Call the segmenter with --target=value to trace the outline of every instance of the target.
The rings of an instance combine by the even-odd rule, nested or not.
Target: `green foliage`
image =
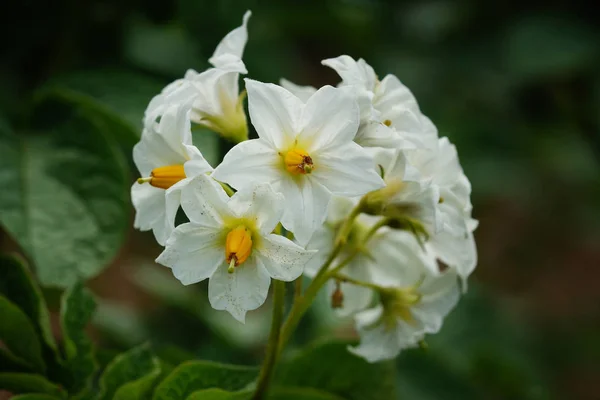
[[[130,400],[147,398],[157,377],[160,375],[161,371],[159,361],[154,355],[148,345],[142,345],[117,356],[106,368],[100,379],[100,393],[97,400],[124,399],[122,400],[132,399]]]
[[[36,329],[43,339],[46,345],[50,347],[54,352],[57,352],[56,342],[52,334],[47,306],[40,289],[34,281],[31,273],[26,266],[24,261],[16,256],[10,256],[0,255],[0,292],[21,309],[35,325]]]
[[[42,393],[50,395],[62,396],[64,392],[59,386],[49,381],[41,375],[20,373],[0,373],[0,388],[4,389],[16,394],[21,393]]]
[[[283,388],[273,387],[268,396],[268,400],[341,400],[345,398],[325,392],[314,389],[308,388]]]
[[[106,133],[106,126],[96,117],[80,112],[50,129],[25,135],[1,130],[0,135],[0,185],[11,189],[2,191],[0,195],[0,221],[18,242],[34,262],[38,276],[42,284],[66,287],[81,279],[89,278],[95,275],[114,257],[121,243],[128,224],[128,183],[124,160]]]
[[[353,355],[347,351],[348,343],[338,342],[330,342],[328,343],[318,343],[303,350],[295,357],[280,367],[276,374],[275,380],[278,385],[314,388],[338,395],[346,399],[367,400],[390,399],[395,397],[396,372],[393,363],[389,362],[370,364],[364,360]]]
[[[189,361],[183,363],[176,368],[157,386],[153,399],[156,400],[171,400],[186,399],[189,395],[198,390],[216,387],[227,390],[234,391],[242,389],[252,382],[258,375],[258,370],[255,368],[221,364],[205,361]]]
[[[246,400],[251,399],[252,391],[233,392],[227,391],[220,389],[213,389],[207,389],[196,391],[191,394],[187,396],[186,400]]]
[[[268,393],[267,400],[341,400],[344,398],[309,388],[281,388],[275,387]],[[252,390],[236,392],[231,392],[215,388],[197,391],[188,396],[186,400],[248,400],[252,398],[253,392]]]
[[[0,347],[0,372],[24,372],[31,371],[32,369],[27,362],[19,358],[11,353],[7,350]]]
[[[21,395],[18,395],[11,398],[11,400],[59,400],[60,398],[55,396],[44,394],[25,394]]]
[[[24,362],[35,370],[41,372],[45,371],[45,364],[42,356],[40,340],[32,323],[22,310],[3,296],[0,296],[0,327],[0,339],[14,357],[13,359]]]
[[[90,386],[91,382],[92,374],[96,371],[97,365],[94,355],[92,342],[84,331],[95,309],[95,302],[91,294],[82,284],[78,283],[69,288],[64,294],[62,299],[61,316],[61,324],[64,340],[64,345],[66,356],[65,365],[70,374],[69,379],[69,386],[74,394]]]
[[[460,305],[449,315],[442,330],[439,334],[427,337],[428,350],[405,350],[397,360],[400,398],[417,398],[426,400],[444,398],[481,398],[491,391],[501,398],[513,398],[533,400],[553,398],[545,388],[547,384],[539,373],[541,367],[531,358],[531,350],[538,339],[527,332],[522,321],[487,296],[477,287],[471,286],[468,293],[462,300]],[[436,385],[431,385],[430,378],[433,374],[436,378]]]
[[[115,125],[124,136],[116,137],[119,141],[131,147],[139,138],[142,128],[142,121],[145,109],[152,97],[159,93],[162,88],[163,84],[150,77],[124,70],[98,70],[96,71],[76,72],[57,77],[45,86],[38,94],[39,98],[48,98],[57,97],[67,101],[77,107],[81,107],[98,114],[106,120],[114,130]],[[105,132],[111,134],[109,130]]]

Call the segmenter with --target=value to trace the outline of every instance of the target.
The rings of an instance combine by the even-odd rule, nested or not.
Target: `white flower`
[[[379,228],[367,242],[366,238],[370,231],[382,218],[362,214],[354,221],[346,244],[341,252],[332,264],[331,268],[335,268],[352,254],[356,253],[341,271],[341,275],[364,282],[388,286],[390,279],[394,279],[394,269],[419,265],[434,273],[439,270],[434,258],[421,255],[422,249],[413,248],[414,241],[406,238],[412,234],[402,231],[395,230],[385,226]],[[305,267],[305,274],[311,277],[315,275],[319,268],[330,255],[334,247],[337,229],[357,202],[346,198],[335,197],[330,205],[327,220],[323,227],[315,233],[307,245],[306,249],[319,250]],[[339,287],[343,295],[344,300],[338,311],[343,315],[348,315],[364,309],[369,305],[372,299],[373,290],[342,281]],[[333,292],[338,286],[333,282],[329,282],[329,291]]]
[[[282,78],[280,81],[280,85],[285,89],[292,93],[302,101],[305,102],[317,91],[317,88],[310,86],[304,86],[298,85],[286,79]]]
[[[142,177],[132,186],[131,191],[132,202],[136,211],[134,227],[143,231],[152,230],[159,244],[164,245],[174,226],[175,215],[179,206],[179,200],[180,190],[192,177],[210,172],[212,169],[196,147],[192,145],[191,129],[189,115],[189,107],[173,105],[166,109],[159,122],[150,121],[145,125],[140,142],[135,145],[133,151],[133,159]]]
[[[381,304],[373,308],[355,314],[355,323],[362,342],[356,347],[348,349],[353,353],[373,362],[395,358],[403,349],[417,346],[426,334],[437,333],[440,329],[444,319],[457,303],[460,295],[457,278],[454,270],[448,270],[438,275],[431,274],[429,268],[417,262],[419,259],[426,260],[428,256],[420,248],[414,237],[406,233],[402,241],[404,248],[401,254],[412,254],[412,265],[401,264],[391,265],[386,274],[386,288],[380,291]],[[379,282],[383,287],[385,282]]]
[[[209,62],[216,68],[210,68],[203,72],[199,73],[191,69],[187,71],[183,79],[178,79],[164,88],[161,93],[152,99],[145,113],[145,120],[155,120],[170,104],[185,103],[191,103],[193,107],[191,117],[193,122],[203,125],[235,141],[241,141],[247,138],[247,122],[243,107],[244,93],[240,94],[239,89],[239,73],[246,74],[247,70],[241,58],[248,38],[247,24],[252,12],[247,11],[244,16],[242,25],[227,34],[219,44]]]
[[[471,217],[472,205],[470,200],[471,186],[461,167],[455,146],[451,144],[446,137],[440,138],[432,149],[419,149],[407,153],[408,162],[418,170],[423,179],[427,179],[438,188],[440,198],[436,207],[441,226],[437,234],[432,236],[427,246],[437,257],[449,266],[456,269],[460,277],[465,281],[477,265],[477,253],[473,236],[473,232],[477,226],[477,221]]]
[[[285,195],[285,210],[281,223],[294,234],[299,243],[306,244],[312,235],[323,223],[332,194],[344,196],[358,196],[381,187],[383,182],[375,170],[373,160],[364,149],[352,141],[359,123],[357,106],[354,100],[338,89],[328,86],[319,89],[304,103],[290,92],[279,86],[246,79],[246,87],[248,91],[250,118],[260,138],[243,142],[231,149],[213,175],[215,179],[226,182],[238,190],[258,182],[271,182],[275,190]]]
[[[166,248],[156,261],[172,269],[174,276],[186,286],[209,278],[209,299],[213,308],[227,311],[240,322],[244,322],[246,311],[258,308],[266,299],[271,278],[286,281],[292,281],[302,274],[303,268],[312,255],[311,251],[305,250],[286,238],[271,233],[278,223],[283,213],[283,196],[274,192],[268,184],[259,184],[247,190],[240,190],[230,198],[216,181],[205,175],[198,175],[181,191],[181,206],[191,222],[177,226],[167,242]]]
[[[393,148],[410,148],[426,146],[437,138],[437,131],[429,119],[422,114],[416,100],[410,90],[405,86],[393,75],[387,75],[380,81],[371,66],[362,59],[357,61],[346,55],[335,58],[323,60],[322,64],[335,70],[342,79],[340,87],[353,93],[356,98],[361,110],[361,123],[355,141],[363,146]]]
[[[428,236],[435,235],[442,227],[438,214],[439,190],[437,186],[432,184],[431,178],[423,178],[418,169],[408,163],[404,150],[388,150],[380,149],[375,154],[375,159],[382,172],[386,187],[367,195],[369,206],[375,208],[374,212],[393,218],[398,218],[407,223],[415,222],[424,228]]]

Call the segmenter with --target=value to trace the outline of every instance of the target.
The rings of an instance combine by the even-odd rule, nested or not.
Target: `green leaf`
[[[42,357],[41,347],[39,339],[32,323],[29,319],[18,307],[3,296],[0,296],[0,336],[0,340],[6,347],[13,357],[5,355],[5,359],[10,358],[15,361],[20,362],[22,361],[33,367],[36,371],[45,372],[45,364]]]
[[[345,400],[338,396],[317,390],[308,388],[281,388],[275,387],[270,390],[267,398],[270,400]],[[252,398],[253,390],[246,390],[238,392],[231,392],[215,388],[197,391],[188,396],[186,400],[248,400]]]
[[[30,393],[28,394],[19,395],[12,397],[11,396],[11,400],[60,400],[60,397],[52,396],[53,395],[41,394]]]
[[[156,400],[172,400],[185,399],[192,393],[201,389],[218,388],[234,391],[242,389],[254,380],[258,374],[258,368],[222,364],[206,361],[190,361],[183,363],[173,370],[157,387],[153,399]]]
[[[154,380],[160,375],[161,371],[158,358],[156,358],[148,345],[141,345],[117,356],[107,367],[100,379],[100,390],[99,400],[122,399],[140,399],[151,390]]]
[[[75,284],[65,292],[62,299],[61,314],[61,325],[64,338],[64,344],[66,356],[66,361],[65,365],[70,373],[70,378],[68,384],[71,393],[76,393],[90,385],[90,380],[97,367],[91,340],[84,331],[95,309],[95,302],[90,292],[80,284]]]
[[[196,391],[187,397],[186,400],[246,400],[251,398],[253,391],[234,392],[224,391],[226,390],[211,388],[213,389],[207,389]]]
[[[104,122],[96,116],[79,112],[56,125],[53,129],[29,135],[17,135],[0,129],[0,186],[11,189],[0,192],[0,222],[22,247],[34,263],[41,284],[66,287],[81,279],[89,278],[100,272],[116,254],[120,247],[129,223],[129,181],[127,177],[127,166],[122,154],[117,150],[111,138],[104,133],[109,129]]]
[[[30,365],[25,361],[14,355],[4,348],[0,347],[0,372],[30,372],[32,369]]]
[[[164,83],[144,75],[123,70],[99,70],[74,73],[54,79],[38,94],[39,98],[57,97],[100,114],[111,122],[123,129],[124,136],[117,139],[132,145],[139,139],[142,129],[142,121],[145,110],[150,100],[162,90]]]
[[[140,400],[149,398],[161,374],[161,368],[157,367],[154,371],[134,381],[128,383],[120,387],[115,394],[113,400],[134,400],[138,399]]]
[[[322,391],[310,388],[295,388],[291,387],[287,388],[282,388],[274,387],[270,392],[268,398],[270,400],[345,400],[342,397]]]
[[[64,392],[61,388],[40,375],[35,374],[17,373],[0,373],[0,388],[16,394],[23,393],[42,393],[52,395],[62,396]]]
[[[347,349],[348,343],[335,342],[318,343],[302,351],[295,357],[281,366],[277,372],[275,380],[278,386],[289,386],[318,389],[338,395],[346,399],[368,400],[391,399],[396,397],[396,389],[395,385],[396,375],[394,364],[389,362],[371,364],[349,353]]]
[[[50,319],[45,300],[38,285],[34,281],[30,271],[26,266],[25,261],[15,255],[14,256],[2,255],[0,258],[0,292],[19,307],[35,324],[36,329],[49,347],[57,354],[58,350],[52,332],[50,324]]]

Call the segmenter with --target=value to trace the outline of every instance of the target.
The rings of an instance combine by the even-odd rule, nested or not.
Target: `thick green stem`
[[[273,280],[273,313],[270,334],[265,358],[258,380],[256,390],[252,398],[254,400],[261,400],[266,398],[267,393],[277,360],[278,354],[278,347],[280,339],[281,327],[284,311],[285,283],[277,280]]]

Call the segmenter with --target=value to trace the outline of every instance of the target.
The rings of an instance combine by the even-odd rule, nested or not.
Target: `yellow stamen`
[[[383,123],[384,125],[389,127],[390,126],[392,125],[392,121],[388,119],[386,119]]]
[[[252,239],[250,230],[243,225],[239,225],[227,234],[225,249],[226,255],[226,261],[229,265],[228,272],[233,273],[233,267],[237,267],[246,261],[252,251]]]
[[[301,149],[296,147],[288,151],[283,155],[285,167],[287,171],[293,174],[310,174],[314,168],[313,161],[309,154],[305,151]]]
[[[156,168],[152,170],[150,177],[146,177],[140,178],[136,181],[140,184],[145,183],[150,183],[152,186],[164,189],[168,189],[176,183],[186,178],[186,177],[183,165],[170,165]]]

